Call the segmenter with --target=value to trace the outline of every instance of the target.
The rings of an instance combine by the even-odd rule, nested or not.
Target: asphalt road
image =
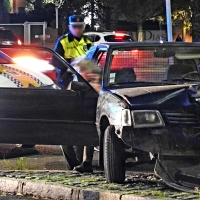
[[[27,170],[52,170],[65,171],[67,170],[66,166],[66,162],[61,150],[59,146],[52,146],[38,145],[34,148],[28,149],[23,149],[11,144],[10,145],[6,144],[0,144],[0,170]],[[145,172],[149,173],[153,172],[154,165],[150,164],[142,164],[138,165],[136,164],[133,166],[128,165],[127,171],[128,177],[132,177],[135,172]],[[0,194],[0,200],[31,200],[35,199],[44,200],[40,198],[41,199],[30,197],[16,196],[8,194]],[[98,169],[98,152],[95,152],[93,163],[94,169]]]
[[[15,146],[17,145],[0,144],[0,170],[18,170],[21,165],[23,165],[24,169],[33,170],[67,170],[66,165],[65,159],[60,148],[60,146],[54,146],[36,145],[36,147],[31,149],[24,149],[17,147]],[[152,164],[148,164],[144,163],[146,164],[135,164],[131,165],[129,164],[127,165],[127,169],[128,173],[141,172],[145,172],[149,173],[153,172],[154,165]],[[95,152],[93,162],[94,169],[99,167],[98,166],[98,152]],[[21,157],[25,158],[22,160],[19,158]]]
[[[21,165],[23,165],[23,168],[27,169],[36,170],[54,170],[65,171],[66,169],[65,159],[60,148],[60,146],[54,146],[36,145],[36,147],[31,149],[23,149],[11,144],[10,145],[6,144],[0,144],[0,170],[18,170]],[[32,200],[37,198],[19,196],[15,196],[7,194],[1,194],[0,192],[0,200]],[[138,171],[142,170],[147,171],[152,171],[153,169],[152,165],[148,165],[147,164],[143,165],[135,166],[133,170]],[[93,164],[94,168],[96,168],[98,164],[98,152],[95,152],[95,154]],[[131,168],[128,168],[129,172],[127,173],[133,173]],[[22,159],[19,157],[23,157],[23,160],[19,160]]]
[[[59,146],[52,146],[36,145],[36,147],[31,149],[25,149],[19,148],[14,145],[0,144],[0,171],[3,170],[5,171],[2,173],[15,173],[14,170],[30,170],[35,172],[35,170],[42,170],[35,173],[42,173],[45,169],[45,172],[50,173],[70,173],[72,172],[67,172],[66,163],[65,159]],[[139,184],[139,186],[143,188],[142,191],[148,192],[149,188],[155,188],[155,192],[160,187],[163,189],[158,191],[162,194],[163,190],[165,194],[171,197],[172,194],[173,198],[184,199],[194,199],[192,195],[186,194],[187,198],[184,195],[184,198],[180,198],[183,193],[168,187],[169,186],[162,186],[159,180],[157,185],[154,178],[152,180],[150,179],[154,169],[154,163],[133,163],[129,162],[131,163],[127,163],[127,168],[126,170],[127,174],[126,178],[128,181],[128,187],[135,187],[135,184]],[[0,194],[0,200],[8,199],[15,200],[27,200],[40,199],[33,197],[28,197],[14,196],[7,194]],[[98,152],[95,152],[93,164],[94,170],[94,176],[99,173],[103,174],[98,168]],[[195,195],[195,199],[198,199]],[[102,188],[101,184],[99,187]]]
[[[16,145],[11,145],[1,144],[0,147],[0,170],[17,170],[17,167],[18,169],[20,162],[22,165],[23,163],[25,168],[33,170],[66,170],[66,167],[65,160],[62,154],[61,150],[59,146],[53,146],[37,145],[36,148],[29,149],[25,149],[16,147]],[[24,157],[23,161],[20,161],[20,157]]]

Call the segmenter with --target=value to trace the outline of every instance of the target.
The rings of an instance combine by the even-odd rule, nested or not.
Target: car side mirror
[[[85,83],[84,82],[72,81],[71,84],[71,90],[76,91],[85,91],[90,90],[90,87]]]

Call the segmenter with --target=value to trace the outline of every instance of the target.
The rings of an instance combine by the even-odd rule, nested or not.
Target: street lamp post
[[[100,25],[96,23],[94,26],[94,27],[97,32],[99,27],[100,29]]]
[[[94,29],[94,24],[95,20],[94,22],[95,8],[95,2],[96,1],[92,0],[91,5],[91,28],[92,32]]]
[[[166,19],[167,23],[167,30],[168,42],[172,42],[173,41],[172,32],[172,27],[171,12],[171,0],[166,0],[166,17],[167,21]]]
[[[58,7],[59,5],[58,0],[55,0],[55,5],[56,19],[56,29],[58,29]]]

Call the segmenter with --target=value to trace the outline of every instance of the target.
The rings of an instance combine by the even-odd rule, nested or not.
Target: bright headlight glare
[[[153,110],[140,110],[138,111],[132,111],[133,123],[134,127],[136,128],[140,128],[155,127],[159,127],[164,126],[164,122],[161,115],[159,111]]]

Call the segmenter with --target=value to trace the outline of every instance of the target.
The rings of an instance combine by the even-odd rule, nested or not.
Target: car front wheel
[[[104,159],[104,166],[105,174],[107,182],[112,183],[120,183],[124,182],[125,178],[125,150],[124,145],[121,139],[119,139],[115,133],[115,129],[114,126],[108,126],[105,132],[104,137],[104,145],[103,149]]]

